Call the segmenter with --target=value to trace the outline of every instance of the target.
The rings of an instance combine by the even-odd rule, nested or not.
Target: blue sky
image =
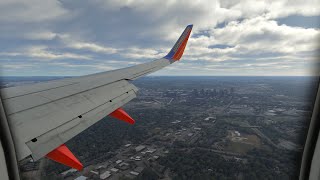
[[[0,57],[1,75],[6,76],[73,76],[82,75],[126,67],[160,58],[167,54],[187,24],[194,24],[193,32],[181,61],[151,75],[199,76],[203,75],[210,76],[287,76],[314,75],[319,64],[320,16],[320,2],[307,0],[281,1],[242,1],[226,0],[222,1],[212,0],[197,1],[193,0],[148,1],[136,0],[117,1],[113,0],[106,1],[94,0],[88,2],[81,0],[77,1],[65,0],[56,1],[36,0],[23,1],[19,0],[1,0],[0,5]]]

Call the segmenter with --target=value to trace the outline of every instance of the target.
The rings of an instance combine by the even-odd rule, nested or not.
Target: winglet
[[[135,122],[135,120],[128,115],[122,108],[119,108],[117,109],[111,113],[109,115],[113,117],[126,122],[130,124],[134,124]]]
[[[71,167],[80,171],[83,169],[83,165],[80,162],[67,147],[65,144],[62,144],[62,145],[52,151],[46,155],[46,157],[52,160],[65,165]]]
[[[181,35],[180,37],[171,50],[164,58],[176,61],[177,60],[179,60],[182,56],[185,48],[188,41],[188,39],[191,33],[193,25],[191,24],[186,27],[184,31]]]

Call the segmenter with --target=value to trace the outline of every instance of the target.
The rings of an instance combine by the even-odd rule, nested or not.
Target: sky
[[[320,0],[263,0],[256,1],[246,0],[242,1],[230,0],[186,0],[182,1],[174,0],[151,0],[147,1],[137,0],[111,0],[107,1],[97,0],[84,1],[62,0],[58,1],[40,0],[0,0],[0,72],[1,76],[78,76],[126,67],[154,60],[165,56],[188,24],[193,24],[193,30],[184,54],[179,63],[175,63],[158,72],[151,74],[158,76],[292,76],[318,75],[317,68],[320,64],[319,60],[320,24]]]

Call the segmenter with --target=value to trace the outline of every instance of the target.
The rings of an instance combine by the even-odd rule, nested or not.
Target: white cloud
[[[142,59],[140,58],[154,59],[163,57],[167,54],[166,53],[152,49],[147,49],[143,48],[131,47],[133,48],[124,49],[120,52],[122,56],[133,59]]]
[[[35,40],[51,40],[57,36],[57,34],[49,31],[43,30],[45,31],[40,31],[36,32],[32,31],[33,32],[26,32],[26,34],[24,34],[24,38],[26,39]]]
[[[112,54],[117,53],[117,49],[116,48],[106,47],[92,43],[76,42],[71,42],[73,43],[69,43],[68,46],[72,48],[78,49],[89,50],[95,52],[110,54]]]
[[[22,55],[22,53],[16,52],[0,52],[0,56],[17,56]]]
[[[47,50],[47,47],[43,46],[35,46],[30,48],[29,48],[26,53],[26,55],[32,57],[39,58],[42,60],[62,59],[86,59],[84,60],[92,59],[89,56],[81,55],[70,53],[57,53],[51,52]]]
[[[284,25],[278,25],[276,21],[266,19],[262,17],[259,17],[246,20],[239,22],[234,21],[228,24],[225,28],[219,29],[215,29],[211,32],[214,37],[214,41],[218,44],[238,45],[244,48],[252,51],[255,50],[270,52],[274,52],[293,53],[301,51],[310,51],[315,50],[317,41],[316,41],[320,36],[319,30],[313,29],[307,29],[296,27],[292,27]]]
[[[47,61],[57,59],[71,59],[88,60],[92,58],[90,57],[85,55],[81,55],[72,53],[54,52],[49,51],[47,47],[45,46],[31,46],[16,52],[0,52],[0,57],[2,56],[17,57],[15,56],[26,57],[31,57],[41,61]]]
[[[320,14],[320,1],[316,0],[289,0],[291,1],[283,0],[279,1],[275,0],[272,2],[267,4],[267,6],[268,12],[266,16],[270,18],[274,18],[283,17],[291,15],[295,15],[314,16],[319,16]]]
[[[320,37],[320,31],[316,29],[308,29],[297,27],[292,27],[284,25],[278,25],[276,21],[267,19],[263,17],[246,19],[240,22],[236,21],[232,21],[223,28],[215,28],[210,31],[210,37],[202,36],[190,40],[189,48],[186,52],[185,59],[197,61],[198,60],[204,60],[212,62],[218,62],[240,60],[250,60],[255,63],[255,68],[265,66],[265,60],[276,61],[288,63],[286,66],[281,66],[276,63],[272,65],[277,68],[282,67],[285,72],[288,73],[287,67],[305,69],[304,73],[311,69],[298,65],[304,62],[308,62],[310,65],[315,63],[316,59],[318,59],[317,50],[319,47],[317,44]],[[217,48],[212,48],[209,46],[220,45],[228,45],[229,46],[223,49]],[[241,66],[247,65],[239,61],[236,65]],[[272,72],[272,67],[268,73]]]
[[[35,66],[31,64],[19,64],[15,63],[17,64],[4,64],[0,66],[1,68],[8,69],[23,69],[33,67]]]
[[[277,24],[277,18],[293,15],[312,16],[320,16],[320,0],[296,0],[258,1],[254,2],[250,0],[239,1],[231,0],[222,1],[214,0],[192,0],[180,1],[176,0],[160,1],[125,0],[121,1],[112,0],[108,1],[97,0],[89,1],[78,4],[72,1],[43,1],[37,0],[23,1],[15,0],[11,1],[5,0],[0,2],[0,62],[12,61],[9,67],[16,63],[20,73],[24,69],[21,63],[21,59],[26,59],[26,63],[43,61],[47,63],[48,71],[57,71],[57,68],[48,68],[54,63],[64,61],[68,64],[55,65],[60,68],[73,68],[75,73],[77,68],[83,68],[81,73],[91,73],[95,70],[107,70],[135,64],[151,59],[163,57],[171,48],[185,26],[190,23],[194,24],[193,36],[187,46],[182,61],[160,73],[197,75],[222,73],[239,74],[268,74],[276,73],[281,74],[297,72],[307,74],[312,64],[319,59],[317,52],[319,48],[320,30],[315,28],[303,28]],[[75,62],[84,63],[79,65]],[[43,64],[42,68],[46,68]]]
[[[0,22],[36,22],[41,22],[49,20],[51,20],[59,18],[64,17],[67,15],[68,11],[65,10],[61,5],[59,1],[41,0],[30,0],[26,1],[20,0],[1,0],[0,3]]]

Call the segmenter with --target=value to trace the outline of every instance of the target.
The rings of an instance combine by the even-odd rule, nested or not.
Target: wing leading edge
[[[80,170],[82,169],[82,165],[73,155],[64,144],[67,141],[106,116],[108,115],[132,124],[135,122],[121,107],[132,99],[136,97],[137,88],[130,81],[154,72],[167,66],[178,60],[182,57],[185,48],[192,29],[192,25],[188,25],[169,53],[164,58],[130,67],[117,70],[93,74],[80,77],[64,79],[24,86],[19,86],[1,89],[0,91],[12,133],[17,153],[18,161],[30,156],[35,160],[45,156],[53,160]]]

